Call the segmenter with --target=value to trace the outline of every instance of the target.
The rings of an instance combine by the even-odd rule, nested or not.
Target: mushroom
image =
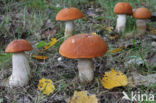
[[[133,13],[133,17],[136,18],[136,27],[138,32],[142,34],[144,34],[146,31],[146,19],[150,18],[151,16],[151,15],[150,11],[146,8],[143,7],[141,8],[136,9]]]
[[[117,3],[114,8],[114,13],[116,13],[118,17],[117,18],[116,30],[118,33],[124,31],[125,30],[126,22],[126,15],[131,15],[132,13],[132,8],[130,4],[125,2],[119,2],[121,3]]]
[[[8,44],[7,49],[6,47],[5,52],[12,53],[13,53],[12,59],[12,63],[13,67],[12,73],[9,79],[9,87],[14,87],[27,85],[29,80],[30,74],[30,67],[27,59],[25,55],[24,51],[28,51],[32,50],[32,47],[30,43],[25,40],[21,39],[22,40],[15,40]]]
[[[66,40],[64,42],[60,47],[59,49],[59,53],[63,56],[68,58],[77,59],[78,59],[78,66],[77,66],[79,73],[79,77],[80,81],[84,83],[87,82],[91,82],[93,79],[94,75],[93,68],[94,70],[94,65],[92,59],[93,58],[97,57],[102,56],[106,53],[107,49],[107,45],[104,40],[99,37],[99,36],[91,34],[77,34],[77,35],[70,37]]]
[[[84,17],[84,15],[79,9],[75,8],[71,7],[73,8],[65,8],[59,11],[56,16],[56,20],[59,21],[64,21],[65,23],[65,37],[69,37],[72,36],[72,33],[74,29],[74,20],[77,19]]]

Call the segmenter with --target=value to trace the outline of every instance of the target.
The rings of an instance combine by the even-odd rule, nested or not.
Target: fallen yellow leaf
[[[110,89],[111,89],[115,87],[126,86],[127,84],[127,76],[125,75],[120,71],[116,71],[113,69],[112,68],[110,72],[105,72],[105,74],[103,78],[101,79],[103,80],[100,79],[101,84],[105,87],[103,88]]]
[[[48,49],[54,45],[57,41],[56,38],[51,38],[51,41],[48,43],[46,43],[48,44],[43,47],[45,48],[40,51],[44,51]]]
[[[88,96],[87,91],[78,91],[80,92],[76,91],[75,91],[73,96],[70,100],[69,103],[98,103],[98,98],[97,100],[96,95],[92,95]]]
[[[32,55],[33,58],[34,56],[34,58],[42,60],[43,59],[48,59],[48,56],[44,56],[36,55]]]
[[[96,32],[92,32],[89,34],[96,35],[98,34]]]
[[[109,26],[105,28],[106,31],[111,32],[112,32],[113,28],[114,27]]]
[[[123,48],[124,47],[120,47],[113,50],[108,51],[111,53],[115,53],[120,52]]]

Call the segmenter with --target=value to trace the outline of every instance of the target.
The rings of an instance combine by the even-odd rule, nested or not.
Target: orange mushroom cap
[[[119,14],[128,14],[128,15],[132,14],[132,8],[130,4],[125,2],[119,2],[121,3],[117,3],[114,8],[114,13]]]
[[[137,19],[146,19],[151,17],[151,15],[150,11],[146,8],[143,7],[141,8],[136,9],[133,13],[133,17]]]
[[[15,40],[8,44],[7,49],[6,47],[5,52],[12,53],[16,53],[20,52],[29,51],[33,49],[30,43],[25,40],[21,39],[22,40]]]
[[[73,8],[65,8],[59,11],[56,16],[56,20],[62,21],[66,21],[78,19],[84,17],[84,15],[79,9],[75,8],[71,7]]]
[[[81,59],[82,58],[92,58],[100,56],[103,56],[106,52],[108,48],[107,45],[103,39],[96,35],[90,34],[77,34],[77,35],[70,37],[65,41],[64,42],[60,47],[59,52],[61,55],[69,58]]]

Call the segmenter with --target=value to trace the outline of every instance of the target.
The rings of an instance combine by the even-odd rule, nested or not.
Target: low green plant
[[[12,53],[5,53],[1,51],[3,50],[0,50],[0,67],[3,68],[8,66],[11,62]]]
[[[25,0],[26,6],[29,8],[35,9],[36,10],[41,9],[39,10],[45,9],[49,7],[48,2],[45,1],[47,0]]]

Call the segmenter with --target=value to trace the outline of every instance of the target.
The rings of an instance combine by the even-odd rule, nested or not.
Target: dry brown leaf
[[[149,27],[150,33],[156,35],[156,29],[151,27]]]

